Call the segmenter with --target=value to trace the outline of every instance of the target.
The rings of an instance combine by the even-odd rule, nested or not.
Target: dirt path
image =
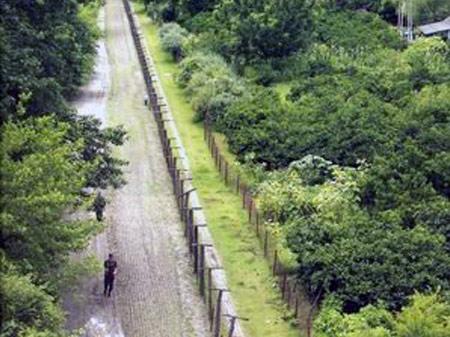
[[[150,113],[143,104],[144,85],[122,1],[118,0],[107,0],[105,10],[107,60],[110,68],[110,82],[107,76],[96,74],[93,79],[103,78],[99,87],[106,88],[110,84],[107,102],[102,101],[101,95],[92,95],[90,90],[78,100],[84,110],[94,109],[93,113],[100,117],[106,111],[106,124],[111,125],[123,124],[129,133],[129,141],[118,150],[118,155],[129,162],[125,175],[127,185],[110,196],[110,203],[106,210],[107,231],[93,241],[88,251],[93,252],[102,260],[111,250],[115,255],[119,265],[116,287],[112,298],[103,298],[102,293],[101,275],[85,282],[81,289],[85,296],[68,301],[66,307],[69,312],[68,328],[87,326],[86,336],[171,337],[209,336],[204,304],[197,294],[188,260],[189,256],[181,229],[177,210],[159,140],[156,126]],[[99,66],[100,71],[109,67]],[[99,62],[103,59],[100,53]]]

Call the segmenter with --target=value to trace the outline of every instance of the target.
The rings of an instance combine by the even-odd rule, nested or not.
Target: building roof
[[[421,32],[426,35],[429,35],[450,30],[450,16],[445,19],[439,22],[432,23],[424,25],[422,25],[418,27]]]

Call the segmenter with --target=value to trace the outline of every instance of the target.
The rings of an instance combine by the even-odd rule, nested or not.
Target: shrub
[[[217,70],[222,69],[227,67],[225,60],[221,56],[212,53],[208,53],[196,52],[182,60],[179,65],[180,70],[177,77],[177,81],[180,86],[185,88],[190,81],[194,73],[208,69],[209,72],[213,73]]]
[[[331,45],[338,46],[348,49],[360,48],[362,45],[366,49],[370,50],[382,48],[390,48],[399,49],[403,47],[404,43],[395,29],[377,15],[369,12],[343,11],[335,12],[327,11],[320,15],[316,27],[316,32],[318,35],[318,41]]]
[[[320,157],[311,155],[307,155],[300,160],[292,162],[289,166],[290,169],[297,171],[301,178],[304,183],[308,185],[312,185],[321,184],[332,177],[332,163]]]
[[[314,322],[315,336],[320,337],[403,337],[444,337],[448,336],[448,319],[450,315],[450,305],[442,298],[437,294],[423,294],[417,293],[410,298],[408,305],[402,308],[401,312],[395,316],[389,312],[381,305],[374,306],[370,305],[361,309],[358,313],[352,314],[343,314],[340,309],[339,303],[330,298],[325,302],[319,315]]]
[[[207,115],[211,122],[216,122],[221,119],[226,110],[238,97],[242,95],[244,88],[243,84],[221,57],[213,54],[208,54],[196,53],[184,60],[179,64],[181,69],[177,79],[178,83],[185,88],[186,92],[190,97],[194,108],[196,112],[196,120],[203,120]]]
[[[165,23],[159,31],[159,34],[161,41],[162,46],[164,50],[171,54],[171,55],[175,61],[179,61],[184,55],[184,45],[186,44],[189,35],[186,29],[183,28],[176,23]]]
[[[0,329],[0,336],[17,336],[31,327],[43,331],[51,331],[55,332],[61,329],[64,321],[64,316],[62,311],[55,302],[55,299],[47,293],[45,288],[34,285],[29,276],[22,276],[14,272],[10,272],[2,273],[0,277],[0,296],[2,299],[2,319],[4,324]]]
[[[198,72],[193,75],[189,84],[186,89],[192,98],[192,103],[197,114],[197,120],[203,120],[207,115],[211,122],[215,122],[222,116],[226,109],[236,98],[242,94],[243,88],[241,84],[233,73],[227,68],[222,68],[220,72],[213,73],[207,69]]]

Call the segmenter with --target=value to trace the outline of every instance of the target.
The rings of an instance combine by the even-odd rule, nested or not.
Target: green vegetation
[[[185,53],[183,50],[183,47],[186,43],[188,32],[187,30],[174,23],[165,23],[159,31],[159,36],[161,40],[162,48],[167,52],[171,54],[174,60],[180,60]]]
[[[201,199],[215,243],[223,258],[224,266],[227,271],[228,282],[239,312],[251,318],[249,322],[242,323],[249,336],[299,336],[299,331],[289,323],[290,314],[286,312],[279,298],[279,294],[272,286],[274,282],[266,262],[263,258],[259,243],[247,222],[246,214],[241,208],[241,201],[223,182],[216,169],[203,139],[203,129],[201,124],[194,122],[196,115],[190,104],[186,100],[183,91],[178,86],[174,76],[178,73],[176,65],[169,54],[163,52],[161,43],[158,38],[157,27],[148,20],[141,10],[137,10],[148,45],[153,57],[171,108],[188,154],[196,187]]]
[[[450,93],[450,46],[439,38],[420,39],[407,46],[390,23],[395,23],[397,1],[291,1],[282,6],[275,2],[206,1],[193,9],[188,1],[159,1],[144,1],[149,9],[158,6],[172,9],[169,15],[150,11],[153,16],[188,30],[188,38],[183,45],[184,57],[179,63],[178,82],[193,106],[196,120],[205,119],[226,137],[224,141],[235,156],[257,178],[252,183],[261,208],[276,233],[281,236],[286,249],[296,257],[298,281],[305,287],[311,299],[321,299],[325,313],[329,297],[336,300],[335,309],[347,320],[359,320],[359,316],[381,301],[387,313],[399,311],[419,318],[421,314],[415,303],[435,291],[446,295],[450,289],[449,213]],[[440,20],[445,16],[439,0],[414,2],[420,21]],[[416,336],[394,321],[393,328],[384,332],[373,331],[374,336]],[[429,336],[440,336],[442,322],[437,319],[435,329]],[[431,306],[447,305],[444,299],[428,301]],[[344,331],[341,336],[358,336],[360,332]],[[332,330],[322,329],[322,336],[334,336]],[[412,305],[407,303],[416,291],[425,294],[414,297]]]
[[[331,301],[325,304],[320,316],[315,320],[316,335],[320,337],[332,336],[347,337],[420,337],[430,336],[435,337],[444,337],[448,336],[448,318],[450,314],[450,305],[436,294],[425,295],[415,294],[410,299],[410,303],[406,306],[396,315],[392,314],[380,305],[366,307],[356,314],[351,315],[347,314],[342,314],[339,309],[339,305],[335,302]]]
[[[270,217],[274,217],[273,226],[280,226],[290,249],[296,254],[298,263],[297,272],[299,278],[312,296],[320,296],[324,293],[329,293],[339,300],[345,312],[353,312],[366,305],[383,301],[388,309],[398,309],[406,302],[406,296],[417,290],[448,288],[447,279],[450,260],[445,250],[445,238],[421,224],[406,230],[401,223],[376,218],[359,206],[359,187],[365,178],[365,172],[328,166],[320,157],[310,158],[291,163],[291,170],[274,173],[261,187],[261,209]]]
[[[209,122],[228,151],[227,158],[236,159],[266,219],[282,245],[281,254],[288,257],[294,276],[320,309],[314,324],[316,336],[448,337],[450,278],[450,44],[439,38],[419,39],[407,45],[395,29],[397,0],[314,1],[310,0],[142,0],[140,16],[191,162],[193,173],[216,242],[224,260],[239,312],[252,318],[244,325],[250,335],[282,337],[299,335],[273,287],[273,281],[237,196],[222,183],[203,141],[202,121]],[[122,161],[113,157],[112,150],[127,138],[122,127],[102,129],[98,119],[77,115],[67,102],[87,80],[94,64],[95,40],[101,33],[95,26],[102,0],[21,1],[0,1],[0,247],[0,336],[64,337],[64,316],[58,302],[62,289],[73,282],[75,276],[96,267],[92,260],[76,267],[69,262],[69,253],[82,248],[101,227],[97,222],[71,220],[71,213],[84,208],[92,200],[80,194],[84,187],[103,188],[122,186]],[[448,0],[414,0],[413,7],[414,22],[423,23],[444,19],[450,11]],[[146,18],[145,14],[161,25],[160,30]]]
[[[112,157],[112,146],[122,144],[126,135],[122,128],[101,129],[99,121],[91,117],[77,115],[66,102],[87,79],[94,64],[95,40],[100,34],[94,26],[100,5],[100,1],[86,1],[81,5],[74,1],[0,2],[0,117],[0,174],[1,178],[0,217],[1,221],[0,242],[0,336],[29,336],[52,337],[67,336],[68,332],[64,331],[64,314],[59,304],[60,292],[78,276],[94,270],[96,264],[90,260],[78,265],[70,263],[68,256],[73,251],[84,248],[90,238],[103,227],[96,222],[70,220],[72,212],[86,207],[90,200],[80,194],[83,187],[105,188],[109,186],[117,187],[123,184],[121,166],[125,163]]]

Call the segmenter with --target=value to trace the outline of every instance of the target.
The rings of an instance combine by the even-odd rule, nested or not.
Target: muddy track
[[[118,150],[118,156],[130,162],[125,171],[127,185],[111,194],[106,212],[107,230],[95,239],[88,250],[103,259],[109,251],[114,253],[119,264],[116,288],[111,299],[101,297],[101,275],[92,280],[87,280],[80,288],[83,295],[76,300],[68,300],[66,306],[69,313],[69,328],[80,327],[88,322],[88,336],[163,337],[209,336],[205,307],[196,290],[189,261],[189,256],[184,239],[169,176],[165,165],[156,125],[148,109],[143,105],[144,85],[122,1],[118,0],[107,0],[105,8],[105,35],[108,64],[110,69],[109,76],[103,76],[110,84],[107,95],[106,110],[106,124],[111,125],[124,125],[129,134],[129,141]],[[100,102],[102,95],[93,95],[91,90],[86,90],[79,99],[84,109],[105,109],[105,105]],[[102,111],[90,111],[94,115],[102,116]]]

